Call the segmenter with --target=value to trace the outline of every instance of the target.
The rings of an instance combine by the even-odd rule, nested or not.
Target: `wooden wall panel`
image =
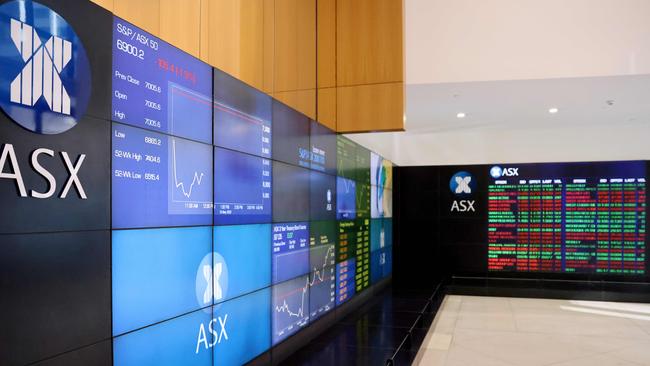
[[[189,53],[197,57],[200,57],[200,31],[201,9],[201,0],[185,0],[179,4],[178,0],[160,0],[160,38]]]
[[[207,2],[208,22],[207,33],[202,33],[200,37],[208,39],[203,44],[207,43],[207,59],[210,64],[260,89],[263,85],[263,18],[264,4],[263,0],[202,0]]]
[[[318,88],[327,88],[336,86],[336,0],[318,0],[317,5],[317,84]]]
[[[275,26],[274,75],[274,92],[290,91],[310,89],[315,89],[316,85],[316,0],[275,0],[275,17],[274,22]]]
[[[403,130],[404,96],[404,85],[401,81],[397,83],[374,84],[357,86],[337,87],[337,132],[359,132]]]
[[[337,130],[336,119],[337,99],[336,86],[331,88],[321,88],[317,89],[317,120],[328,127],[333,130]]]
[[[264,0],[263,7],[263,55],[263,85],[262,90],[268,94],[272,94],[274,90],[275,41],[275,0]]]
[[[89,0],[92,2],[112,12],[113,12],[114,2],[113,0]]]
[[[337,85],[342,86],[381,83],[404,81],[403,56],[403,0],[338,0],[337,5]]]
[[[199,41],[200,45],[200,59],[205,62],[209,64],[209,35],[210,27],[209,10],[209,6],[210,2],[207,0],[200,0],[200,37]]]
[[[273,94],[273,97],[278,100],[297,110],[313,119],[316,119],[316,89],[308,89],[305,90],[277,92]]]
[[[114,5],[113,10],[114,14],[141,28],[154,35],[159,36],[160,34],[160,0],[114,0]]]
[[[91,0],[130,22],[196,56],[212,65],[273,96],[305,114],[343,132],[353,132],[403,129],[404,98],[403,19],[403,0],[121,0]]]

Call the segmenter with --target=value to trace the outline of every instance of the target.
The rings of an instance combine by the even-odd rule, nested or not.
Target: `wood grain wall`
[[[353,132],[403,130],[404,105],[403,0],[91,0],[115,14],[214,66],[263,91],[339,132]]]

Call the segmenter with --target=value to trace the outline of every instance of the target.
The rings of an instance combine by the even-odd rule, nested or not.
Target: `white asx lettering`
[[[475,208],[474,207],[475,201],[473,200],[460,200],[458,201],[453,201],[451,209],[451,212],[475,212]]]
[[[198,354],[200,350],[202,345],[206,350],[213,347],[217,344],[219,344],[223,341],[228,340],[228,335],[226,329],[226,323],[228,319],[228,313],[223,318],[221,317],[213,318],[208,324],[208,333],[206,333],[205,327],[203,323],[200,324],[197,340],[197,343],[195,353]],[[219,328],[219,333],[213,326],[218,322]],[[208,334],[212,335],[212,340],[210,343],[208,340]]]
[[[14,149],[13,144],[5,144],[0,155],[0,179],[10,179],[14,180],[18,189],[18,192],[21,197],[28,197],[27,191]],[[45,179],[48,184],[48,190],[44,192],[39,192],[32,189],[30,193],[33,198],[44,199],[52,197],[56,191],[57,183],[54,175],[43,166],[39,158],[44,155],[51,157],[55,157],[55,153],[52,149],[40,148],[32,152],[30,160],[33,170]],[[78,175],[86,156],[85,154],[80,154],[76,162],[72,162],[67,152],[63,151],[60,154],[69,176],[60,195],[60,198],[66,198],[73,185],[82,200],[88,198]]]

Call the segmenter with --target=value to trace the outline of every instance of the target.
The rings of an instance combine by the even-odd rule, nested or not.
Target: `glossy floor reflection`
[[[627,303],[494,297],[458,296],[451,295],[446,297],[424,341],[414,364],[433,366],[473,365],[478,366],[511,366],[515,365],[550,366],[592,366],[628,366],[650,365],[650,304]]]
[[[299,350],[282,364],[290,365],[384,365],[386,361],[395,351],[417,318],[418,314],[426,304],[430,293],[406,292],[398,292],[390,288],[376,295],[363,306],[341,320],[337,324],[315,339],[307,346]],[[422,335],[426,334],[426,329],[422,329]]]

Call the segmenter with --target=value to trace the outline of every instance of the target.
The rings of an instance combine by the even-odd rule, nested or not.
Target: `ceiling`
[[[650,159],[650,23],[646,18],[650,11],[650,2],[646,0],[502,0],[477,1],[470,0],[405,0],[406,95],[405,132],[359,134],[349,135],[352,139],[369,147],[400,165],[433,165],[478,163]],[[557,114],[548,113],[551,107],[559,108]],[[467,115],[461,119],[455,117],[460,111]]]
[[[510,162],[641,159],[650,159],[650,75],[626,76],[450,83],[406,85],[406,132],[389,133],[355,134],[349,136],[401,165],[452,164]],[[556,114],[549,114],[549,108],[559,108]],[[463,119],[457,118],[459,111],[467,114]]]

